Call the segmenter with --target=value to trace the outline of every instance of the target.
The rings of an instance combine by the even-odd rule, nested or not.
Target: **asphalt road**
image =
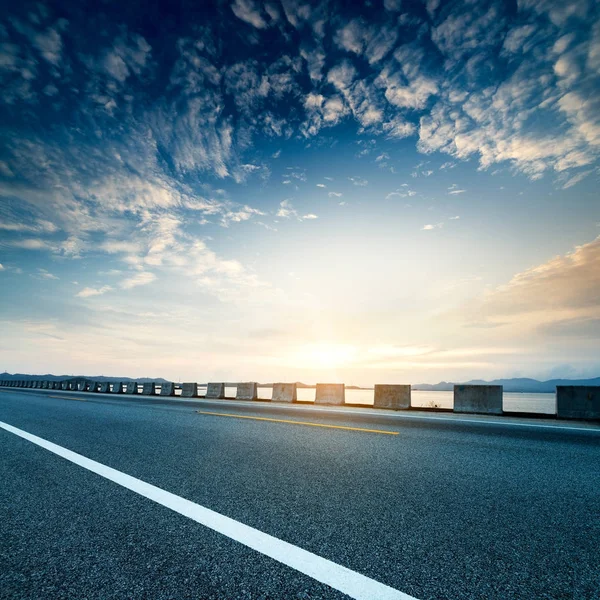
[[[598,425],[450,415],[384,414],[378,411],[279,406],[222,401],[180,402],[53,391],[0,389],[0,420],[290,543],[421,600],[456,599],[600,599],[600,429]],[[347,598],[344,594],[266,556],[0,428],[0,597],[40,599],[168,599]],[[278,422],[284,420],[391,432],[397,435]],[[275,419],[270,421],[201,414],[196,411]]]

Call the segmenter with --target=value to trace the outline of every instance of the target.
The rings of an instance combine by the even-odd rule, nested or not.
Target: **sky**
[[[434,0],[374,0],[360,3],[275,0],[91,2],[13,2],[0,19],[0,370],[12,372],[158,377],[179,381],[340,382],[357,385],[457,381],[503,377],[574,378],[600,376],[600,4],[591,0],[446,1]]]

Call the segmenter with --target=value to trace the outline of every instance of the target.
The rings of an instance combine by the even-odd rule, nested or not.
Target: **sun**
[[[323,343],[311,344],[301,347],[298,351],[296,356],[297,364],[301,364],[304,368],[319,369],[332,369],[350,366],[354,361],[356,357],[357,350],[354,346],[321,342]]]

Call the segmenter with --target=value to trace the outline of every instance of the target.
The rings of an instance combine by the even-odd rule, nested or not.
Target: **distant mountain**
[[[492,381],[478,380],[472,380],[464,382],[442,382],[435,384],[413,384],[411,389],[423,391],[452,391],[455,384],[489,385],[502,385],[505,392],[535,393],[554,393],[557,385],[569,385],[600,386],[600,377],[576,380],[564,379],[554,379],[546,381],[540,381],[528,378],[497,379]],[[0,374],[0,379],[9,380],[43,380],[58,381],[74,379],[83,379],[100,382],[108,381],[112,382],[117,381],[126,382],[130,381],[163,383],[168,381],[162,378],[140,378],[93,376],[79,376],[67,375],[57,376],[49,374],[38,375],[24,374],[10,374],[5,372]],[[316,388],[314,385],[297,382],[297,388]],[[345,389],[372,389],[352,385],[348,385]],[[273,387],[272,383],[259,384],[259,387]],[[234,386],[238,383],[229,383],[228,385]]]
[[[574,380],[566,379],[554,379],[546,381],[539,381],[534,379],[526,378],[499,379],[490,381],[480,380],[472,380],[465,382],[455,382],[457,383],[477,385],[502,385],[505,392],[536,393],[554,393],[557,385],[600,386],[600,377],[589,379]],[[416,384],[412,386],[412,390],[431,391],[452,391],[455,383],[449,382],[441,382],[437,384]]]
[[[96,382],[103,382],[108,381],[112,382],[119,381],[123,382],[136,381],[140,383],[149,382],[162,383],[168,380],[161,378],[139,378],[117,377],[97,376],[75,375],[64,375],[58,376],[50,374],[42,374],[36,375],[15,373],[17,374],[10,374],[6,372],[0,374],[0,379],[7,380],[38,380],[59,381],[75,379],[79,380],[83,379]]]

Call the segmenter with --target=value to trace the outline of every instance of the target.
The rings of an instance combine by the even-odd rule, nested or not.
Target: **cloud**
[[[235,0],[232,5],[231,8],[236,17],[259,29],[265,29],[268,25],[261,13],[260,8],[254,0]]]
[[[301,216],[298,212],[294,207],[289,199],[286,199],[281,202],[277,213],[276,214],[277,217],[289,219],[290,218],[294,218],[300,221],[305,220],[311,220],[319,218],[317,215],[311,213]]]
[[[328,197],[342,197],[343,194],[339,192],[335,192],[331,191],[333,192],[328,192]]]
[[[54,250],[55,246],[49,242],[45,240],[36,238],[29,238],[27,239],[23,239],[10,241],[6,243],[14,247],[19,248],[30,250]]]
[[[443,227],[443,223],[439,223],[435,224],[427,224],[422,227],[421,230],[431,230],[438,229]]]
[[[376,63],[386,56],[392,49],[396,41],[398,33],[396,28],[390,25],[379,26],[375,24],[368,24],[361,18],[351,20],[334,34],[334,41],[337,45],[340,48],[358,55],[364,55],[370,64]]]
[[[363,187],[368,185],[368,181],[366,179],[359,177],[349,177],[348,179],[354,184],[352,185]]]
[[[76,294],[76,297],[86,298],[101,295],[114,289],[110,286],[107,285],[100,288],[96,288],[86,287],[84,288]]]
[[[37,271],[36,277],[42,279],[53,280],[57,280],[60,278],[42,268],[38,268]]]
[[[563,189],[567,189],[577,184],[595,171],[591,169],[589,170],[583,171],[572,176],[568,178],[562,186]]]
[[[317,186],[315,187],[324,188],[328,187],[324,184],[319,184],[321,183],[315,185]]]
[[[466,192],[466,190],[462,189],[453,189],[448,192],[451,195],[456,195],[461,194]]]
[[[34,40],[35,45],[45,59],[46,60],[54,65],[58,65],[61,59],[62,46],[62,42],[58,27],[56,28],[50,28],[44,32],[35,35]],[[62,23],[66,23],[64,20]]]
[[[6,270],[5,269],[5,268],[2,264],[1,262],[0,265],[0,271]]]
[[[572,252],[557,256],[542,264],[517,274],[507,283],[487,293],[472,314],[483,322],[502,323],[509,321],[531,327],[565,321],[600,318],[600,236],[591,242],[576,247]]]
[[[156,280],[156,276],[154,273],[146,271],[135,273],[135,274],[121,281],[120,287],[127,290],[136,287],[150,284]]]

